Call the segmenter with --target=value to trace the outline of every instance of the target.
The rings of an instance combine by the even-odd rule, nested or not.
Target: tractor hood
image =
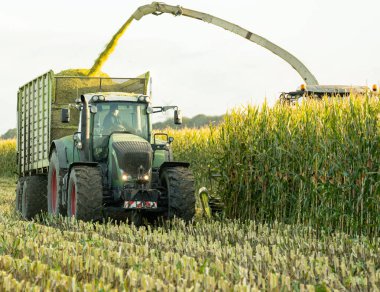
[[[150,182],[153,156],[153,151],[149,142],[142,138],[133,134],[121,133],[116,133],[111,135],[109,142],[109,149],[110,153],[109,158],[109,175],[113,178],[109,181],[112,181],[113,186],[122,186],[126,184],[133,184],[145,182],[146,184]]]

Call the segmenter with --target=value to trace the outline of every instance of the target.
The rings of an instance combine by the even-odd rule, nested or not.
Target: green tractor
[[[106,217],[122,220],[127,219],[137,225],[141,224],[143,218],[154,219],[161,217],[171,218],[175,216],[189,222],[195,214],[195,199],[194,178],[187,162],[174,162],[171,147],[173,139],[164,133],[153,133],[151,120],[152,114],[174,109],[174,124],[181,124],[182,119],[180,110],[176,106],[152,107],[150,97],[144,93],[131,93],[131,83],[118,84],[119,92],[89,91],[104,88],[96,86],[79,86],[83,93],[69,107],[63,103],[59,104],[57,96],[59,78],[53,75],[55,98],[50,98],[50,102],[45,103],[48,111],[52,112],[44,125],[44,102],[35,106],[35,110],[25,110],[32,99],[27,93],[27,88],[19,93],[19,122],[18,157],[20,178],[18,183],[16,205],[27,219],[46,208],[49,214],[71,216],[84,221],[99,220]],[[39,147],[33,143],[34,139],[43,140],[44,126],[50,130],[50,140],[47,156],[42,146],[35,165],[30,159],[36,156],[26,153]],[[106,84],[106,78],[97,78],[96,82]],[[57,110],[60,110],[60,121],[57,121]],[[70,109],[74,109],[73,118],[70,118]],[[36,129],[36,122],[41,125],[42,129]],[[73,127],[73,119],[77,124],[76,128]],[[87,78],[81,78],[80,84]],[[30,116],[27,120],[22,115]],[[70,123],[72,127],[64,127]]]

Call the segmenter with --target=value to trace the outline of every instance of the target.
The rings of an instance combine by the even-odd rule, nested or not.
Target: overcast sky
[[[260,104],[267,98],[271,104],[278,97],[281,91],[293,90],[303,82],[300,76],[285,62],[268,51],[240,37],[212,25],[188,18],[168,15],[157,16],[149,15],[138,22],[134,22],[120,41],[119,46],[102,69],[111,76],[133,77],[149,70],[153,77],[153,100],[155,105],[179,104],[185,116],[193,116],[199,113],[212,115],[225,113],[229,108],[250,103]],[[369,85],[380,82],[380,0],[284,0],[239,1],[211,0],[171,1],[166,2],[209,13],[235,23],[268,39],[292,53],[303,62],[322,84]],[[52,68],[56,72],[70,68],[89,68],[112,36],[139,5],[150,3],[145,1],[82,1],[50,1],[44,0],[22,1],[1,1],[0,16],[0,45],[1,61],[0,82],[1,87],[0,134],[16,125],[16,104],[18,87]]]

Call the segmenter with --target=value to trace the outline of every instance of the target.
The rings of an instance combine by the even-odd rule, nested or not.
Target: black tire
[[[68,194],[67,205],[67,215],[70,217],[74,216],[77,220],[90,221],[100,220],[102,217],[102,205],[103,201],[102,178],[100,170],[98,168],[86,166],[76,166],[71,169],[67,194]]]
[[[15,207],[16,211],[21,212],[22,212],[22,198],[23,188],[23,184],[26,178],[22,177],[17,181],[16,190]]]
[[[47,176],[38,175],[34,176],[26,177],[22,189],[22,203],[21,210],[23,218],[30,219],[41,212],[47,212]]]
[[[53,149],[50,157],[49,166],[48,176],[47,193],[47,207],[48,213],[57,216],[60,214],[64,214],[62,203],[62,178],[60,174],[60,166],[58,156],[56,149]]]
[[[128,219],[128,222],[136,226],[137,227],[141,226],[143,222],[143,217],[141,212],[137,210],[128,211],[130,212]]]
[[[161,175],[161,183],[163,187],[167,190],[168,196],[168,215],[169,219],[176,217],[182,219],[187,222],[193,219],[195,212],[195,204],[196,200],[195,195],[194,178],[192,172],[188,168],[182,167],[172,167],[164,169]]]

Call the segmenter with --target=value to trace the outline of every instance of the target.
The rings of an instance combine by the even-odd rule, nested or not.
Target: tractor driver
[[[119,115],[119,111],[118,106],[117,104],[113,104],[111,103],[110,107],[110,111],[109,111],[104,119],[103,124],[104,129],[105,133],[110,134],[115,131],[125,131],[126,129],[122,122],[121,121]]]

